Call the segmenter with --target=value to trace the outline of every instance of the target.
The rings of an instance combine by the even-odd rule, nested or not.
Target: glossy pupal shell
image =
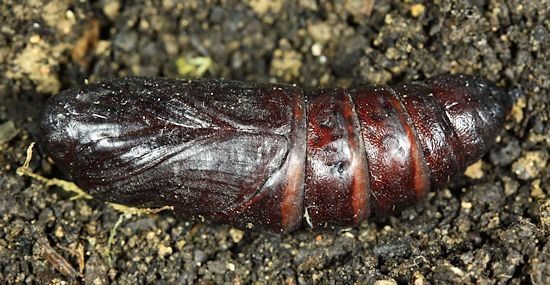
[[[99,199],[134,206],[157,207],[171,204],[183,216],[202,216],[217,222],[273,230],[297,228],[301,224],[305,154],[305,109],[303,92],[296,87],[226,81],[210,81],[188,82],[166,79],[138,78],[123,78],[103,83],[83,86],[63,92],[52,98],[45,109],[41,121],[43,144],[62,170],[80,186]]]
[[[410,83],[389,87],[362,86],[348,89],[336,88],[317,89],[305,95],[297,86],[213,80],[201,81],[182,81],[158,78],[124,78],[82,86],[62,92],[47,103],[40,121],[42,145],[65,173],[80,186],[99,199],[135,206],[157,207],[169,205],[185,217],[202,217],[220,223],[228,223],[238,227],[284,232],[293,230],[304,224],[314,228],[356,225],[372,214],[384,215],[394,212],[419,200],[427,191],[444,185],[450,176],[461,172],[469,164],[480,158],[492,144],[513,101],[508,95],[482,79],[469,76],[442,75],[422,83]]]
[[[371,209],[371,200],[369,178],[366,159],[365,147],[361,133],[359,121],[351,96],[343,88],[315,90],[307,96],[308,104],[308,137],[306,167],[305,211],[305,222],[312,227],[323,227],[327,225],[335,225],[346,226],[355,225],[369,216]]]

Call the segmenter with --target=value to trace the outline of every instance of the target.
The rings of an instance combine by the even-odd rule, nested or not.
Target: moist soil
[[[280,284],[550,284],[550,174],[548,161],[550,145],[550,4],[547,0],[397,1],[350,0],[316,1],[251,0],[131,1],[29,1],[5,0],[0,5],[0,283],[11,284]],[[17,176],[15,169],[23,163],[27,146],[37,139],[37,119],[44,102],[61,90],[83,83],[129,75],[143,75],[182,78],[204,77],[292,83],[307,88],[361,84],[391,84],[409,80],[421,80],[445,72],[481,75],[520,97],[491,151],[444,189],[430,194],[421,203],[394,216],[369,220],[354,228],[316,232],[302,230],[284,235],[243,231],[224,225],[215,225],[182,219],[167,211],[158,214],[124,215],[102,201],[79,199],[57,187],[48,187],[32,178]],[[33,171],[47,177],[63,178],[58,168],[37,148],[29,166]]]

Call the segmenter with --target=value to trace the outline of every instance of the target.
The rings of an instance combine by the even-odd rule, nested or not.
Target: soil
[[[57,284],[194,284],[314,284],[550,284],[550,110],[550,2],[544,0],[396,1],[352,0],[318,1],[249,0],[131,1],[32,1],[6,0],[0,4],[0,281],[9,284]],[[151,215],[124,215],[98,200],[70,199],[73,195],[14,172],[23,163],[27,146],[37,138],[37,117],[45,100],[59,91],[85,82],[128,75],[149,75],[169,77],[208,77],[293,83],[308,88],[320,86],[347,86],[360,83],[389,84],[409,80],[421,80],[444,72],[478,74],[521,96],[492,150],[448,187],[429,195],[423,202],[394,216],[366,221],[357,228],[318,232],[303,230],[284,235],[243,231],[226,226],[182,220],[169,212]],[[63,178],[55,166],[37,149],[30,165],[34,172],[50,177]]]

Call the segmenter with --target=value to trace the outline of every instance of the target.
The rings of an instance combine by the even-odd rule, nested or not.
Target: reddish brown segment
[[[371,87],[371,86],[351,89],[352,98],[356,105],[358,116],[361,123],[362,134],[366,150],[373,200],[373,210],[376,214],[383,215],[394,212],[417,201],[429,188],[430,183],[421,148],[414,134],[415,132],[398,97],[393,94],[391,89]]]
[[[433,91],[424,85],[413,83],[409,83],[394,87],[397,94],[402,100],[411,119],[418,136],[419,141],[422,147],[427,166],[429,168],[432,186],[436,188],[440,187],[447,183],[449,179],[449,174],[461,172],[465,167],[461,156],[464,151],[461,144],[448,119],[442,106],[437,101],[433,94]]]
[[[365,152],[353,103],[349,95],[342,89],[322,89],[314,91],[307,96],[308,104],[308,138],[306,168],[305,213],[306,221],[310,227],[345,226],[356,225],[370,214],[369,197],[370,193]]]
[[[303,94],[295,88],[291,94],[289,88],[282,89],[278,87],[273,89],[272,96],[280,96],[284,98],[288,107],[289,116],[288,129],[283,130],[288,141],[289,149],[282,164],[269,178],[255,196],[250,199],[240,206],[225,213],[228,222],[242,228],[267,230],[285,232],[299,228],[302,224],[304,191],[304,159],[306,152],[305,138],[306,134],[306,120]]]
[[[434,96],[444,109],[448,119],[461,144],[464,151],[463,164],[467,166],[479,159],[486,151],[488,146],[492,145],[503,124],[504,116],[511,107],[512,100],[510,96],[499,89],[491,83],[478,77],[463,75],[457,75],[455,76],[439,76],[426,81],[426,85],[433,90]]]

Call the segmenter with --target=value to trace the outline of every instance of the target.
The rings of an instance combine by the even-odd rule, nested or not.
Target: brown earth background
[[[550,115],[550,1],[516,0],[429,1],[316,0],[134,1],[31,1],[5,0],[0,5],[0,284],[67,283],[74,284],[223,284],[467,284],[550,284],[550,185],[549,181]],[[320,86],[347,86],[360,83],[389,84],[409,80],[421,80],[443,72],[477,74],[522,94],[491,152],[447,188],[429,195],[425,201],[392,217],[364,222],[360,227],[319,233],[303,230],[286,235],[246,232],[224,226],[182,220],[167,212],[154,215],[124,215],[98,200],[72,199],[72,194],[16,174],[15,169],[23,163],[27,146],[37,137],[37,119],[43,102],[57,92],[84,82],[128,75],[149,75],[169,77],[208,77],[292,83],[308,88]],[[45,176],[63,178],[59,172],[37,149],[30,165],[32,170]]]

